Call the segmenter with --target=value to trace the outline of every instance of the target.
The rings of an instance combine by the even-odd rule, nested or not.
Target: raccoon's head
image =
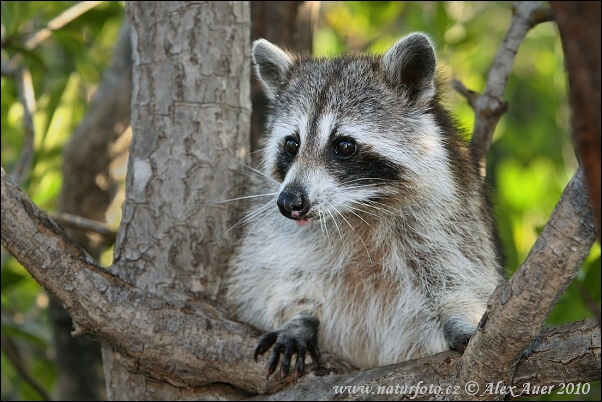
[[[271,103],[271,112],[268,118],[263,162],[268,174],[281,183],[277,203],[282,214],[302,225],[314,218],[336,218],[346,213],[358,216],[386,210],[385,204],[432,190],[433,186],[439,186],[447,173],[445,152],[437,123],[431,112],[436,93],[435,78],[436,60],[430,41],[424,34],[415,33],[400,40],[382,56],[364,55],[344,56],[332,59],[316,59],[290,54],[262,38],[253,43],[253,60],[256,72]],[[450,191],[445,183],[440,191]]]

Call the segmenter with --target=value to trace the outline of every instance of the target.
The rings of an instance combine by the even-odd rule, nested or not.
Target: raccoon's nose
[[[280,210],[281,214],[290,219],[299,219],[309,212],[310,204],[305,194],[297,190],[285,190],[280,193],[277,202],[277,204]]]

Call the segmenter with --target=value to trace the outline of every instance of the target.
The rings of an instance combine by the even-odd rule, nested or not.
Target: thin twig
[[[81,15],[103,2],[101,1],[83,1],[72,6],[50,21],[48,23],[46,27],[33,34],[25,43],[25,48],[29,50],[33,49],[50,36],[53,31],[61,28]]]
[[[467,98],[469,104],[475,111],[475,121],[471,144],[471,152],[480,169],[481,174],[484,178],[486,174],[486,159],[496,125],[501,117],[507,110],[508,105],[503,99],[503,94],[509,78],[517,51],[528,31],[539,23],[553,20],[550,10],[537,1],[518,2],[513,8],[514,16],[490,70],[486,86],[483,94],[479,95],[475,92],[467,90],[459,81],[454,82],[454,87],[459,93]]]
[[[46,391],[29,373],[18,351],[17,345],[5,336],[1,337],[1,348],[6,357],[23,380],[28,384],[41,396],[43,400],[48,401],[52,400],[50,396]]]
[[[461,81],[456,79],[452,79],[452,86],[456,92],[460,94],[465,97],[469,105],[475,110],[477,99],[483,95],[475,91],[469,89],[465,87]]]
[[[597,321],[600,325],[602,321],[602,314],[600,308],[590,293],[580,281],[576,285],[577,289],[581,296],[587,309]]]
[[[35,98],[31,75],[28,69],[24,67],[14,71],[14,77],[17,83],[18,96],[23,109],[23,143],[19,159],[14,169],[11,173],[11,177],[17,184],[21,185],[28,176],[32,166],[34,158],[34,142],[35,132],[33,118],[36,109]]]
[[[21,53],[17,53],[7,63],[3,62],[1,72],[3,76],[11,76],[16,80],[18,88],[18,96],[24,110],[23,123],[24,131],[23,148],[18,162],[13,172],[11,172],[11,177],[16,183],[20,185],[28,175],[32,165],[34,157],[34,150],[33,148],[35,133],[33,121],[33,116],[35,112],[35,96],[30,72],[27,68],[18,66],[22,57]],[[29,50],[33,49],[49,37],[52,31],[59,29],[102,2],[103,1],[85,1],[76,4],[63,12],[48,23],[46,27],[40,30],[33,35],[24,43],[24,47]]]
[[[116,239],[116,232],[108,227],[106,224],[64,212],[53,212],[48,214],[58,225],[64,228],[68,228],[95,233],[100,235],[106,243],[113,244]]]
[[[28,50],[31,50],[47,39],[51,35],[52,31],[58,30],[84,13],[103,2],[101,1],[85,1],[76,4],[63,12],[48,23],[47,26],[41,29],[32,35],[25,42],[23,46]],[[6,67],[3,62],[2,71],[2,75],[5,75],[5,71],[16,70],[23,57],[23,53],[19,52],[13,55],[9,60]]]

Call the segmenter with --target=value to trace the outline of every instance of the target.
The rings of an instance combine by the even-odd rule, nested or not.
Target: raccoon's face
[[[433,82],[435,63],[434,54],[429,42],[423,35],[412,35],[399,42],[382,57],[345,57],[329,60],[293,60],[292,56],[264,40],[255,41],[253,55],[257,73],[272,104],[272,112],[268,119],[264,164],[268,171],[280,184],[277,205],[283,215],[304,225],[317,218],[345,219],[344,214],[360,215],[386,211],[388,201],[410,193],[415,187],[415,179],[438,163],[444,163],[445,157],[434,118],[424,111],[435,92]]]
[[[396,152],[397,144],[385,140],[387,128],[377,122],[386,118],[386,102],[369,94],[377,92],[376,88],[368,88],[376,83],[371,80],[364,81],[365,91],[349,91],[348,85],[351,78],[327,82],[332,69],[346,69],[354,66],[328,62],[326,71],[314,68],[309,64],[290,81],[286,90],[280,94],[274,113],[269,121],[269,133],[265,155],[265,164],[272,176],[281,183],[277,204],[282,214],[303,224],[309,219],[343,213],[365,208],[367,203],[376,207],[383,197],[395,195],[404,184],[404,167],[396,162],[388,153]],[[307,85],[308,80],[312,80],[313,85]],[[390,152],[385,151],[387,147],[391,147]],[[381,133],[385,134],[379,139]]]

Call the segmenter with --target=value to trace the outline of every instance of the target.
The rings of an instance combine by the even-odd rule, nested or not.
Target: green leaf
[[[26,279],[26,276],[20,273],[14,271],[11,269],[7,268],[2,270],[1,275],[1,283],[0,288],[4,291],[11,287],[15,286],[17,284]]]

